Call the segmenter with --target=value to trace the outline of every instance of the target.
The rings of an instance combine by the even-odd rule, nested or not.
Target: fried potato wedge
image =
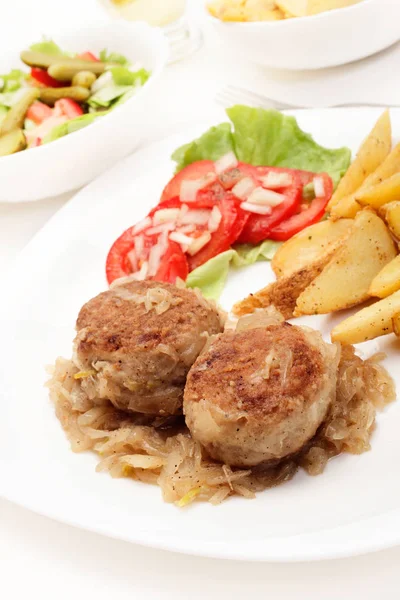
[[[376,276],[371,283],[369,290],[369,295],[384,298],[399,290],[400,290],[400,254],[393,259],[393,260],[383,267],[383,268]]]
[[[400,312],[393,317],[392,321],[394,332],[396,335],[396,336],[400,338]]]
[[[332,341],[350,344],[360,343],[393,332],[394,328],[393,318],[400,312],[400,290],[391,295],[361,310],[342,322],[333,329],[331,335]],[[396,327],[399,321],[396,318]]]
[[[389,231],[382,219],[372,212],[364,210],[356,215],[353,229],[348,237],[337,251],[318,277],[304,290],[297,300],[294,316],[317,314],[323,314],[340,310],[354,306],[368,299],[371,282],[384,266],[396,256],[397,252]]]
[[[359,189],[354,193],[344,197],[334,206],[332,207],[331,216],[335,218],[354,218],[357,213],[362,209],[362,205],[357,200],[357,196],[363,191],[372,188],[393,176],[395,174],[400,172],[400,144],[397,144],[395,147],[381,164],[372,174],[367,177]]]
[[[340,246],[350,231],[353,225],[353,220],[349,219],[341,219],[343,220],[333,221],[327,220],[314,224],[300,232],[284,243],[277,251],[271,263],[272,268],[277,278],[288,276],[297,271],[320,260],[324,256]]]
[[[394,201],[382,207],[381,212],[389,227],[394,237],[400,240],[400,201]]]
[[[340,182],[327,207],[328,212],[332,212],[333,207],[343,198],[353,193],[360,188],[366,178],[378,168],[388,155],[391,149],[392,137],[390,115],[387,109],[380,117],[372,130],[368,136],[363,142],[355,159]]]
[[[235,315],[240,316],[251,313],[258,308],[265,308],[272,305],[282,314],[285,319],[292,319],[296,303],[298,297],[322,271],[325,266],[333,256],[334,251],[320,258],[319,260],[287,276],[282,277],[254,294],[250,294],[248,297],[234,305],[232,310]]]
[[[359,204],[369,206],[375,209],[379,208],[386,204],[399,199],[400,197],[400,172],[374,186],[360,191],[356,193],[356,200]]]

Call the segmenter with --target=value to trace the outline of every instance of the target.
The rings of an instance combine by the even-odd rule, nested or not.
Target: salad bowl
[[[66,32],[59,35],[55,32],[48,33],[65,51],[77,53],[90,51],[98,54],[103,50],[120,54],[127,58],[131,64],[145,68],[150,74],[148,81],[127,100],[107,114],[97,118],[90,125],[54,141],[0,158],[0,178],[1,182],[0,201],[7,202],[32,201],[61,194],[82,186],[138,147],[145,131],[146,123],[146,104],[166,63],[168,55],[167,43],[161,31],[144,23],[129,23],[113,21]],[[20,65],[19,53],[24,49],[20,47],[0,58],[0,73],[7,73]],[[26,49],[38,39],[27,40]]]
[[[399,5],[391,0],[363,0],[357,4],[344,8],[324,12],[311,16],[274,21],[244,22],[224,22],[208,14],[209,22],[224,43],[230,48],[255,63],[272,68],[298,70],[319,69],[341,65],[370,56],[390,46],[400,39],[400,31],[398,25]]]

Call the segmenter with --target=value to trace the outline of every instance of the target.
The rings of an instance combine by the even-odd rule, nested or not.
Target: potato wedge
[[[389,231],[382,219],[372,212],[364,210],[357,214],[354,222],[354,226],[350,234],[321,273],[299,297],[294,312],[295,316],[315,314],[323,314],[348,308],[364,301],[369,298],[369,288],[373,279],[385,265],[397,255],[395,246]]]
[[[365,206],[370,206],[375,209],[377,209],[390,202],[398,200],[400,197],[400,173],[396,173],[396,174],[376,185],[370,188],[363,190],[359,190],[356,194],[355,198],[358,203]]]
[[[392,139],[390,115],[387,109],[380,117],[372,130],[368,136],[363,142],[355,159],[340,182],[328,205],[327,210],[332,211],[333,206],[337,204],[341,199],[355,192],[369,175],[375,171],[388,155],[391,149],[391,143]]]
[[[383,267],[383,268],[376,276],[371,283],[369,290],[369,295],[381,298],[385,298],[400,289],[400,254],[393,259],[393,260]]]
[[[276,0],[276,4],[279,9],[284,13],[286,17],[302,17],[307,16],[308,2],[310,0]]]
[[[240,316],[251,313],[258,308],[265,308],[272,305],[287,319],[292,318],[296,303],[298,297],[322,271],[325,266],[333,256],[334,250],[329,255],[328,253],[317,261],[287,276],[281,278],[269,285],[254,294],[250,294],[247,298],[234,305],[232,310],[235,315]]]
[[[400,312],[393,317],[392,321],[394,332],[398,338],[399,336],[400,338]]]
[[[397,144],[395,147],[377,169],[372,174],[367,177],[359,189],[352,194],[341,199],[336,205],[332,207],[331,215],[335,218],[354,218],[356,213],[363,208],[356,199],[358,193],[369,188],[376,186],[400,171],[400,144]]]
[[[353,220],[346,219],[335,221],[326,220],[315,224],[308,227],[294,236],[282,245],[276,253],[271,263],[272,268],[277,278],[289,275],[317,261],[325,255],[329,253],[335,248],[339,247],[350,232],[353,225]]]
[[[383,206],[382,210],[383,216],[387,223],[393,235],[400,241],[400,201],[395,201]]]
[[[375,303],[361,310],[342,322],[334,328],[331,334],[332,341],[350,344],[360,343],[393,332],[394,328],[393,319],[400,311],[400,290],[390,296]]]

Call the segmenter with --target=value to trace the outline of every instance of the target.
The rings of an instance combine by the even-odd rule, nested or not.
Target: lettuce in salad
[[[42,41],[31,45],[30,48],[31,51],[38,52],[54,56],[65,56],[66,54],[53,40],[47,39],[43,39]]]
[[[191,272],[186,279],[186,286],[192,288],[199,288],[206,298],[215,300],[219,300],[224,288],[228,275],[230,267],[239,268],[253,264],[258,261],[267,261],[272,259],[280,244],[271,240],[267,240],[256,246],[245,244],[237,245],[230,249],[214,257],[202,265]]]
[[[146,83],[150,76],[149,72],[143,68],[133,72],[125,67],[120,66],[112,67],[102,74],[96,82],[94,92],[88,101],[88,105],[93,109],[107,109],[112,108],[116,105],[116,101],[124,96],[126,100],[140,87]]]
[[[231,123],[224,123],[211,129],[199,138],[175,151],[172,157],[177,163],[177,171],[198,160],[206,159],[215,160],[231,151],[235,152],[238,160],[256,166],[275,166],[306,170],[314,172],[328,172],[336,186],[350,164],[351,154],[349,148],[327,149],[316,143],[310,134],[305,133],[298,125],[294,117],[285,115],[278,111],[237,105],[226,110]]]
[[[100,115],[90,114],[84,114],[80,116],[65,122],[55,127],[42,139],[42,144],[49,143],[85,127],[91,124]]]
[[[102,62],[111,63],[117,64],[122,66],[123,67],[128,67],[130,66],[130,62],[126,57],[121,54],[113,52],[108,53],[107,49],[104,49],[100,51],[99,57]]]

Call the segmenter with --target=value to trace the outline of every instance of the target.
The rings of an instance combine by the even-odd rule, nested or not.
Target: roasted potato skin
[[[369,306],[362,309],[347,319],[343,321],[332,330],[331,336],[332,342],[339,342],[349,344],[355,344],[370,340],[393,332],[395,327],[398,329],[399,325],[400,302],[400,290],[393,294]]]
[[[324,314],[352,307],[370,298],[369,289],[372,281],[382,268],[396,256],[397,252],[390,233],[384,222],[373,211],[363,211],[358,213],[354,221],[354,227],[345,241],[322,271],[302,293],[297,300],[294,316],[318,314]]]

